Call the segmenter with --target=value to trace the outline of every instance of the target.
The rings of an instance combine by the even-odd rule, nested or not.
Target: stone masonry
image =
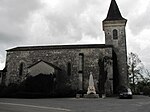
[[[87,89],[88,85],[88,79],[91,71],[93,73],[95,85],[96,85],[97,85],[97,83],[99,80],[99,68],[98,61],[99,59],[104,57],[105,56],[112,58],[112,48],[111,46],[99,45],[70,45],[68,46],[50,46],[44,47],[40,46],[35,48],[33,47],[20,47],[8,50],[7,51],[7,58],[6,62],[7,68],[8,69],[6,83],[9,83],[9,80],[11,76],[14,76],[19,77],[19,69],[20,63],[24,62],[24,67],[23,74],[24,76],[28,74],[28,66],[30,66],[40,60],[43,60],[53,64],[63,70],[63,72],[67,74],[67,64],[70,63],[71,63],[71,77],[72,88],[78,90],[78,82],[79,74],[78,76],[79,68],[79,54],[82,53],[84,54],[84,72],[83,76],[84,80],[84,89]],[[97,90],[98,92],[98,87],[96,86]]]

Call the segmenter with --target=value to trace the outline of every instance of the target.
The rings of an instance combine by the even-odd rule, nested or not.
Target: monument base
[[[84,94],[84,98],[99,98],[99,94]]]

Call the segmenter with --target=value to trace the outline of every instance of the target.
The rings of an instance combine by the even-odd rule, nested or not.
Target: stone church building
[[[106,92],[106,94],[113,94],[117,93],[119,86],[128,86],[127,63],[126,37],[125,27],[127,22],[128,21],[124,18],[122,16],[115,0],[112,0],[109,8],[107,16],[105,20],[103,20],[103,30],[105,34],[105,44],[73,45],[66,45],[34,46],[18,47],[7,50],[6,66],[7,70],[5,78],[5,84],[7,85],[11,83],[15,82],[19,80],[20,82],[24,80],[29,76],[35,76],[39,74],[45,74],[50,75],[57,74],[56,81],[59,75],[66,75],[70,80],[71,88],[77,91],[82,90],[87,90],[88,86],[89,78],[90,73],[92,73],[94,80],[95,87],[97,92]]]

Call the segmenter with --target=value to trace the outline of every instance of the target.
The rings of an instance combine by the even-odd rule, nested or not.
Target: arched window
[[[22,62],[21,61],[19,68],[19,76],[22,76],[23,74],[24,63]]]
[[[84,66],[83,68],[84,62],[84,54],[83,53],[79,53],[79,71],[81,72],[82,71],[83,73],[83,70]]]
[[[113,39],[118,39],[118,32],[115,28],[113,31]]]

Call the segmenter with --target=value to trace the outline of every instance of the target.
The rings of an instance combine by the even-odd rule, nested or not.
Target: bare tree
[[[144,67],[142,63],[137,54],[131,52],[130,54],[129,52],[128,59],[128,71],[130,80],[130,84],[131,84],[133,88],[133,92],[137,91],[135,89],[135,87],[137,82],[144,79],[143,75],[141,74]]]
[[[145,75],[145,77],[143,81],[147,83],[150,82],[150,71],[147,69],[145,69],[145,73],[144,71]]]
[[[147,68],[145,71],[145,72],[148,78],[150,78],[150,72]]]

